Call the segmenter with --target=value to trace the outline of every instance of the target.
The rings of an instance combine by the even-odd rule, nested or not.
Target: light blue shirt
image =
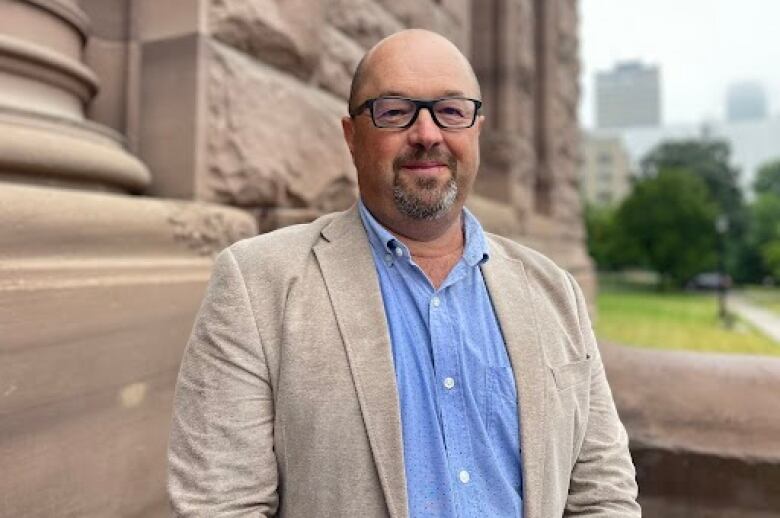
[[[359,211],[371,245],[389,327],[400,404],[409,513],[410,517],[475,518],[522,517],[518,411],[515,384],[504,341],[480,268],[490,258],[481,225],[467,209],[463,210],[465,243],[463,255],[439,288],[435,289],[424,273],[412,260],[409,250],[374,218],[361,201]]]

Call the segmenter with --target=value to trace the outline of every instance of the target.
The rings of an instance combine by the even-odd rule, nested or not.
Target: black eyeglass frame
[[[407,129],[413,125],[416,121],[422,108],[428,109],[432,119],[439,128],[450,130],[455,130],[471,128],[475,123],[481,107],[483,103],[479,100],[471,98],[458,96],[445,97],[429,100],[423,100],[410,98],[399,96],[380,96],[382,97],[368,99],[356,108],[350,115],[351,118],[355,118],[368,108],[370,113],[371,119],[375,127],[382,129]],[[407,124],[400,126],[381,126],[375,121],[373,107],[374,103],[381,99],[393,99],[409,101],[415,105],[415,113]],[[451,99],[456,99],[472,101],[475,105],[475,109],[471,123],[466,126],[446,126],[441,123],[436,116],[433,106],[438,102]]]

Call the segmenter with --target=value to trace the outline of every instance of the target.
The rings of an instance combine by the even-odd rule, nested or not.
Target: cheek
[[[469,136],[466,138],[453,138],[448,143],[451,151],[458,161],[468,167],[477,167],[479,160],[479,141]]]

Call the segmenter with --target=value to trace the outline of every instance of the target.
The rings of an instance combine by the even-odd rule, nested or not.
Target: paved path
[[[728,300],[728,305],[729,309],[750,323],[776,342],[780,343],[780,315],[769,310],[760,307],[746,299],[737,293],[733,293]]]

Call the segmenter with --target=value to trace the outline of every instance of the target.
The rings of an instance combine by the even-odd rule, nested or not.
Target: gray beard
[[[435,220],[445,215],[453,206],[458,193],[458,185],[452,176],[439,192],[437,197],[433,201],[425,199],[412,190],[406,189],[396,181],[393,191],[394,200],[397,210],[411,219],[420,220]],[[421,180],[416,182],[416,187],[421,190],[430,192],[436,189],[435,182],[427,182]]]

